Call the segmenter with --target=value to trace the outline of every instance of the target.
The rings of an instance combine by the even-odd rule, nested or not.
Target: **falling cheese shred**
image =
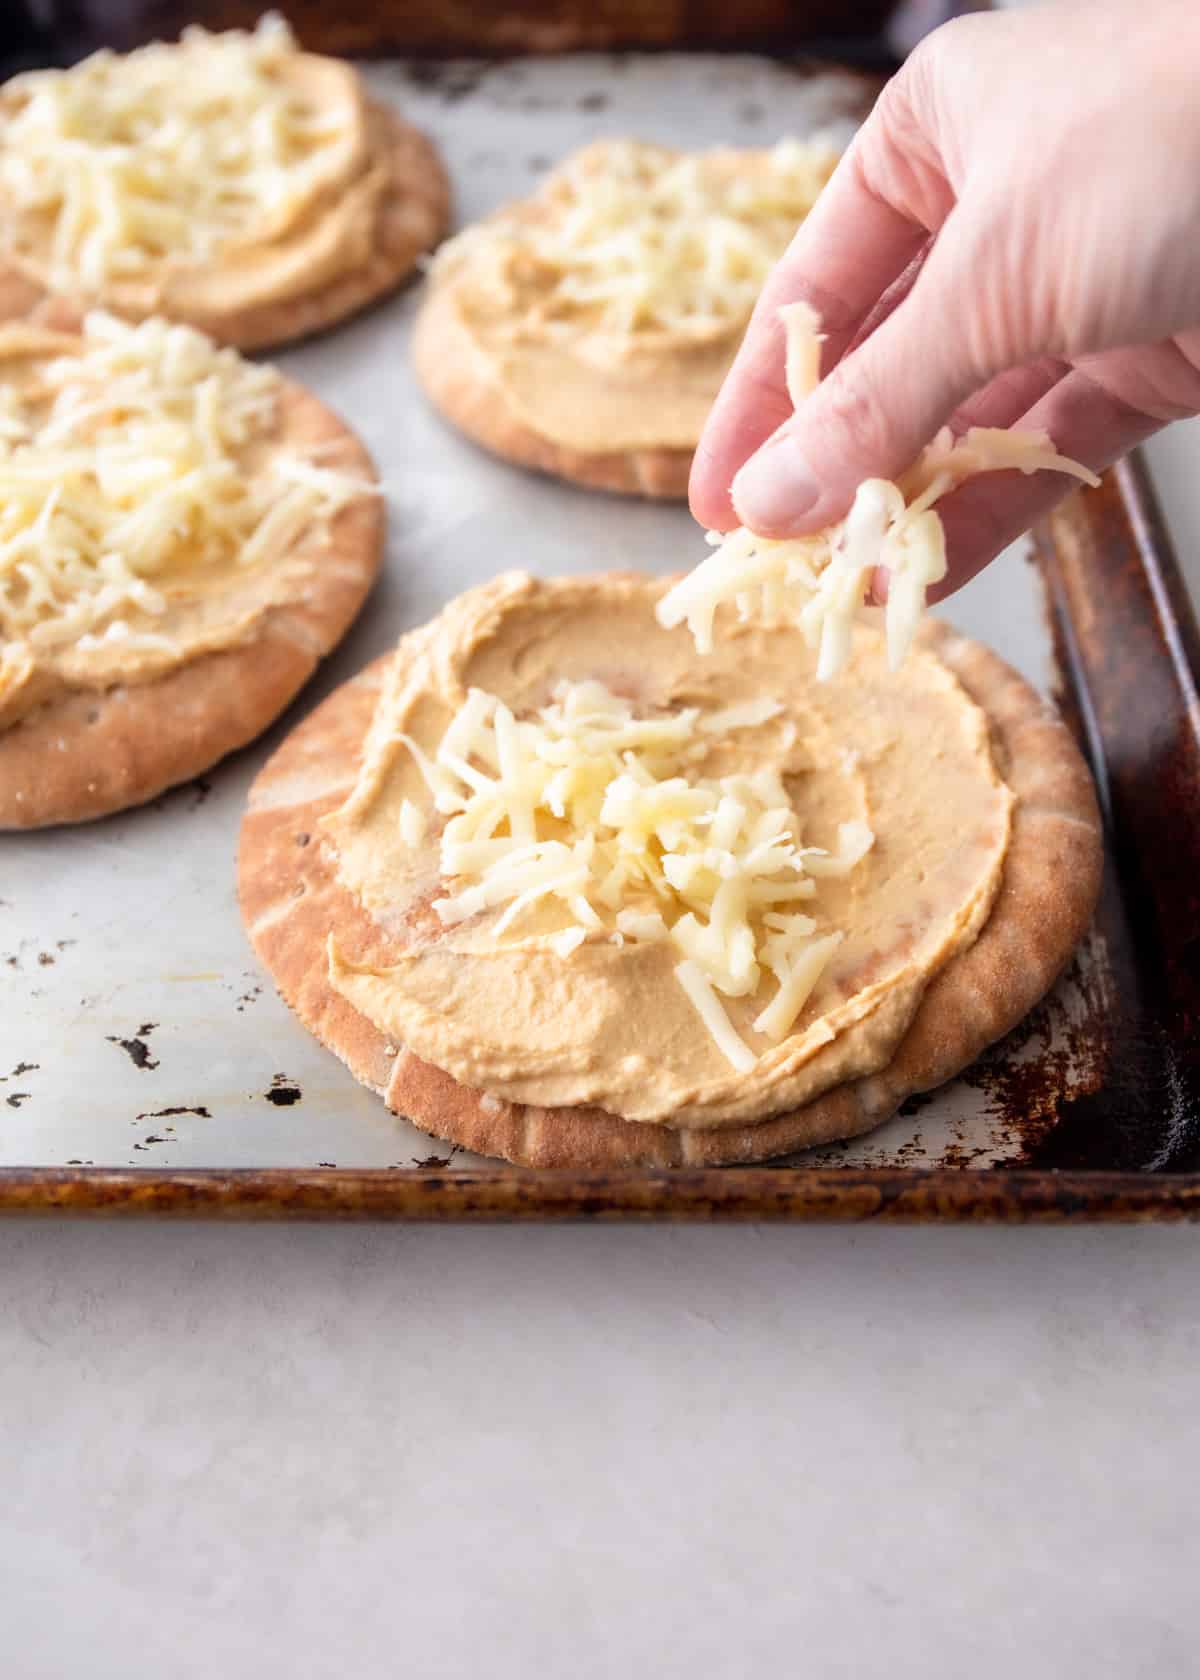
[[[690,775],[697,731],[718,717],[724,730],[756,727],[780,712],[779,702],[752,703],[707,714],[694,706],[661,716],[638,716],[629,702],[594,681],[559,685],[550,704],[521,720],[496,696],[473,688],[431,757],[406,735],[401,737],[445,822],[438,842],[445,890],[432,906],[444,926],[452,929],[483,915],[489,941],[511,938],[542,944],[566,961],[587,939],[671,944],[676,954],[675,976],[722,1054],[739,1070],[753,1066],[759,1053],[735,1029],[721,998],[756,998],[761,987],[775,987],[752,1025],[756,1035],[772,1044],[788,1036],[842,937],[836,930],[817,937],[812,911],[820,875],[848,875],[874,842],[865,822],[843,823],[835,853],[803,845],[798,820],[779,773],[770,769],[716,778]],[[415,848],[426,831],[411,800],[404,801],[399,820],[401,840]]]
[[[189,328],[154,319],[134,327],[95,312],[87,318],[81,339],[62,338],[60,352],[36,358],[30,375],[0,380],[0,641],[11,664],[22,645],[35,655],[73,644],[84,649],[99,644],[170,647],[154,626],[168,608],[170,588],[197,576],[218,584],[280,561],[352,499],[374,489],[357,478],[314,465],[295,451],[269,450],[261,467],[248,471],[244,452],[273,433],[280,377],[273,369],[252,364]],[[10,328],[0,342],[20,365],[23,328]]]
[[[753,158],[734,152],[683,154],[665,147],[633,141],[603,141],[576,154],[551,175],[536,198],[464,231],[439,252],[434,273],[451,274],[468,263],[493,292],[515,304],[528,296],[531,317],[541,329],[574,332],[584,328],[620,336],[652,331],[701,336],[746,322],[768,274],[833,171],[840,152],[830,138],[790,139]]]
[[[854,623],[862,618],[872,575],[877,566],[888,572],[888,594],[884,615],[889,666],[896,670],[907,656],[925,608],[927,590],[946,576],[945,532],[934,504],[967,478],[994,470],[1059,471],[1094,485],[1100,481],[1089,469],[1057,453],[1045,433],[974,427],[958,438],[944,428],[898,483],[872,478],[859,486],[847,517],[823,530],[796,539],[769,539],[740,526],[727,536],[708,533],[714,551],[662,598],[656,612],[665,628],[686,624],[700,653],[712,652],[717,609],[731,604],[742,622],[795,623],[818,651],[817,678],[823,682],[843,671],[849,661]],[[815,313],[803,303],[781,309],[786,335],[786,378],[794,408],[816,387],[821,340]]]
[[[295,42],[282,18],[266,15],[253,32],[186,29],[178,45],[155,43],[123,56],[103,49],[69,70],[31,71],[8,82],[0,114],[0,197],[7,208],[51,231],[47,278],[64,289],[80,281],[95,289],[111,278],[135,277],[167,256],[205,259],[238,237],[259,237],[282,225],[322,179],[330,155],[348,146],[353,110],[308,100],[285,72],[298,55]]]

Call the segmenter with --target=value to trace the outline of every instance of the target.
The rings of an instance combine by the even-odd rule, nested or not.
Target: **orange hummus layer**
[[[596,142],[563,162],[534,197],[508,207],[442,247],[430,283],[445,290],[478,363],[478,377],[495,388],[512,414],[540,437],[578,452],[693,448],[746,327],[757,291],[831,172],[838,153],[826,142],[786,142],[772,151],[727,149],[694,155],[625,140]]]
[[[373,966],[331,940],[331,983],[384,1034],[473,1089],[544,1106],[595,1105],[624,1118],[698,1127],[780,1113],[887,1063],[933,975],[977,937],[998,891],[1009,837],[1012,797],[993,760],[987,718],[933,653],[919,647],[900,673],[888,673],[882,639],[873,629],[857,629],[853,680],[814,681],[814,658],[795,629],[723,623],[712,654],[699,659],[685,631],[662,629],[653,613],[667,583],[629,574],[546,582],[511,573],[461,597],[398,648],[368,737],[359,782],[345,806],[326,820],[341,882],[392,935],[401,955],[387,967]],[[651,717],[700,709],[685,774],[718,778],[770,769],[782,775],[804,845],[836,852],[841,824],[866,823],[875,844],[848,875],[820,880],[813,915],[843,940],[784,1040],[766,1044],[753,1030],[768,994],[722,999],[736,1032],[761,1050],[748,1071],[730,1068],[675,977],[678,954],[667,942],[616,941],[610,914],[565,956],[559,942],[570,918],[546,900],[496,934],[496,909],[444,927],[431,906],[452,887],[440,874],[439,836],[444,826],[416,756],[431,758],[472,688],[498,696],[519,719],[546,705],[559,684],[598,681]],[[770,716],[748,727],[704,733],[703,717],[763,699],[775,703]]]

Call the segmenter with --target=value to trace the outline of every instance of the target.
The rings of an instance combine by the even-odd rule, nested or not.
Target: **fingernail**
[[[787,439],[767,444],[751,457],[734,477],[731,494],[735,509],[745,526],[765,534],[788,531],[800,522],[820,497],[820,486],[815,476]]]

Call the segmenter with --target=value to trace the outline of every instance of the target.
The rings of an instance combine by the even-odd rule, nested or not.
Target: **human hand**
[[[817,530],[845,514],[860,481],[903,473],[942,424],[1047,430],[1060,453],[1100,470],[1172,419],[1200,413],[1200,110],[1194,76],[1200,57],[1200,9],[1193,0],[1059,0],[1027,11],[963,17],[928,36],[887,88],[765,287],[739,354],[709,417],[692,469],[690,500],[696,519],[721,531],[741,522],[762,536],[785,537]],[[1001,472],[972,480],[938,504],[947,535],[950,574],[934,595],[959,587],[1071,488],[1064,475]],[[801,299],[818,310],[825,332],[821,384],[793,415],[786,391],[780,305]]]

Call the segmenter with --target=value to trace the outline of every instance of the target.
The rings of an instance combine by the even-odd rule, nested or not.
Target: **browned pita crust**
[[[658,499],[685,499],[693,451],[667,448],[594,452],[577,452],[543,437],[531,429],[513,409],[465,327],[447,289],[433,282],[427,289],[413,329],[412,356],[418,378],[427,395],[442,414],[471,439],[506,460],[590,487]]]
[[[191,660],[158,678],[101,690],[83,689],[52,699],[0,734],[0,829],[35,827],[86,820],[144,802],[166,788],[194,776],[262,732],[284,708],[353,621],[380,567],[384,516],[380,499],[373,496],[355,499],[334,518],[327,552],[296,601],[267,609],[246,642]],[[321,445],[321,464],[374,479],[374,468],[366,449],[338,417],[302,386],[285,382],[280,405],[282,435],[303,449]]]
[[[444,235],[449,215],[450,190],[445,170],[432,142],[387,107],[375,101],[367,101],[372,154],[389,168],[390,185],[381,198],[369,261],[310,293],[238,310],[190,315],[187,321],[221,342],[245,350],[265,349],[315,334],[353,315],[398,287],[412,273],[418,258]],[[0,266],[0,320],[20,318],[67,330],[77,327],[89,307],[106,302],[49,294],[19,272]]]
[[[369,960],[389,961],[389,940],[337,881],[316,825],[349,791],[386,662],[380,659],[323,703],[283,744],[255,781],[241,832],[238,893],[249,936],[286,1000],[305,1024],[396,1112],[426,1131],[477,1152],[535,1166],[586,1167],[703,1165],[755,1161],[870,1129],[893,1113],[905,1096],[945,1082],[1021,1019],[1051,986],[1086,929],[1098,891],[1103,850],[1092,780],[1068,731],[1030,687],[992,652],[940,623],[929,622],[922,634],[991,719],[998,765],[1017,797],[1001,892],[978,940],[934,978],[894,1058],[881,1072],[832,1090],[800,1109],[756,1123],[692,1130],[629,1122],[595,1109],[546,1109],[504,1102],[457,1084],[449,1075],[384,1040],[374,1026],[329,986],[325,939],[334,928]]]

